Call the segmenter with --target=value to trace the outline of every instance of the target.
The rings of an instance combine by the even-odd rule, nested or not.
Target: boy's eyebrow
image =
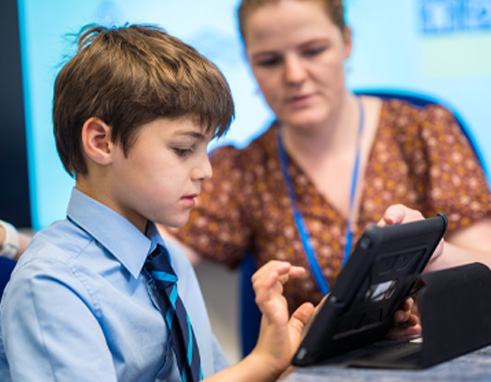
[[[172,135],[177,136],[189,136],[193,138],[195,138],[199,140],[205,140],[206,138],[205,134],[199,131],[185,130],[178,130]]]

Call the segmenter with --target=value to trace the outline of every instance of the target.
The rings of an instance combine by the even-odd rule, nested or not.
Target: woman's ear
[[[350,27],[346,26],[345,29],[344,33],[345,51],[345,59],[347,59],[351,56],[352,50],[352,32]]]
[[[112,159],[113,148],[114,146],[111,140],[111,127],[99,118],[91,117],[84,124],[82,130],[82,144],[86,155],[93,161],[101,165],[105,165],[111,163]]]

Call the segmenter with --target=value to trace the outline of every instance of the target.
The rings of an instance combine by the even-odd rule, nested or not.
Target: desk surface
[[[285,382],[336,382],[340,381],[349,382],[360,382],[371,381],[382,382],[405,381],[403,382],[442,381],[448,382],[457,381],[474,381],[491,382],[491,345],[479,350],[423,370],[398,370],[376,369],[364,369],[343,367],[342,365],[322,365],[311,367],[299,368],[283,380]]]

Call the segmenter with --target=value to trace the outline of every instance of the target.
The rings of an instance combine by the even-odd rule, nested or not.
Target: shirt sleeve
[[[180,230],[173,232],[179,240],[192,247],[202,256],[219,261],[233,268],[237,266],[250,249],[252,232],[249,215],[244,206],[251,206],[250,200],[253,189],[251,174],[246,174],[243,161],[239,150],[230,146],[225,146],[215,150],[211,154],[211,162],[213,169],[213,177],[202,184],[202,191],[197,206],[191,213],[189,222]]]
[[[109,382],[117,380],[110,352],[94,311],[84,302],[91,298],[83,284],[73,276],[67,266],[59,261],[43,259],[43,262],[30,262],[15,270],[16,274],[6,289],[6,294],[2,300],[1,315],[1,334],[3,338],[4,350],[12,380],[21,382],[26,381],[102,381]],[[57,274],[56,278],[48,275]]]
[[[433,105],[425,108],[420,115],[420,134],[423,147],[421,153],[416,146],[413,156],[415,173],[427,166],[424,177],[420,179],[421,185],[426,186],[425,191],[428,211],[427,215],[433,215],[441,211],[448,215],[449,221],[448,233],[491,216],[491,196],[485,174],[472,145],[463,130],[451,112],[441,106]]]

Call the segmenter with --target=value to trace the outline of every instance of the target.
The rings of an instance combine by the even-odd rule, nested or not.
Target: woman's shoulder
[[[419,130],[423,128],[428,129],[432,127],[440,127],[458,126],[459,122],[453,112],[446,107],[436,102],[418,103],[403,99],[397,98],[387,98],[382,100],[382,104],[380,116],[380,126],[391,126],[397,128],[404,128],[413,127]]]
[[[263,160],[267,157],[271,156],[272,153],[276,152],[276,148],[277,126],[274,124],[259,135],[251,140],[249,144],[242,148],[232,145],[226,145],[218,147],[211,152],[210,156],[212,160],[212,165],[216,161],[222,162],[223,160],[232,161],[245,161],[250,162],[252,161]]]
[[[279,165],[277,150],[277,133],[275,127],[271,127],[259,136],[255,138],[244,148],[239,148],[229,145],[216,148],[210,155],[210,159],[213,170],[213,177],[206,183],[215,185],[214,187],[223,187],[224,182],[233,182],[242,186],[246,183],[253,183],[260,180],[266,172],[270,172],[276,169]]]
[[[424,117],[430,116],[432,115],[438,117],[455,118],[452,112],[445,106],[435,101],[429,99],[427,100],[422,99],[422,100],[407,98],[402,98],[394,97],[392,98],[383,98],[382,101],[383,109],[386,115]]]

